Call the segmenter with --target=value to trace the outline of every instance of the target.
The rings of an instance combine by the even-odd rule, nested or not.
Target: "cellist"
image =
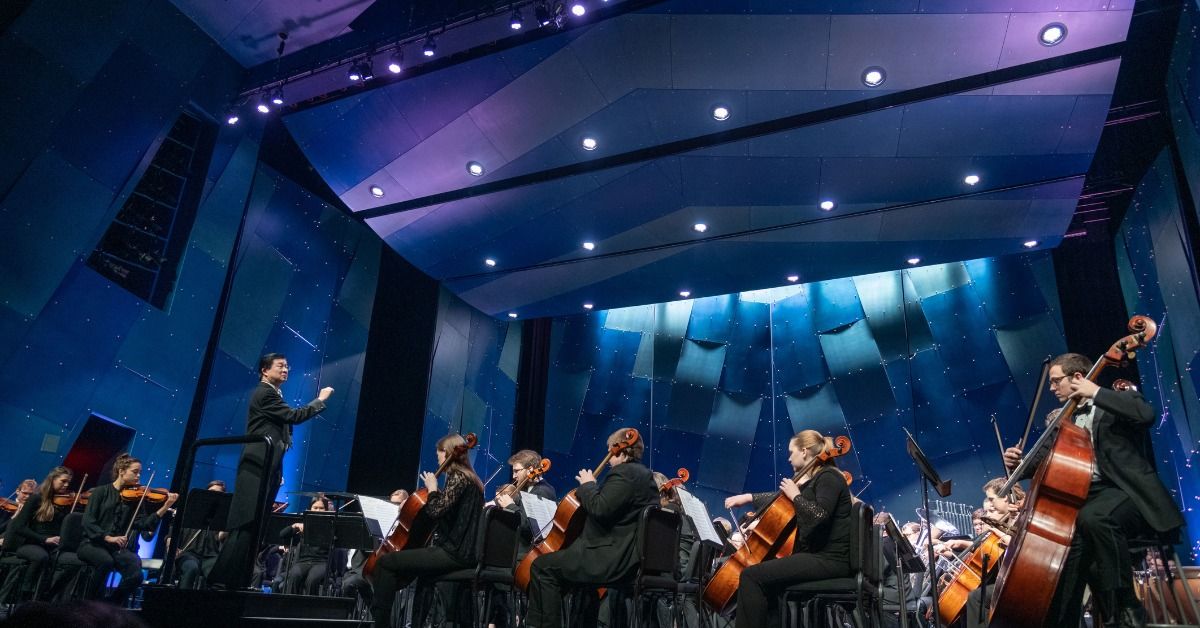
[[[779,589],[801,582],[849,576],[850,537],[852,529],[850,492],[844,477],[831,456],[825,463],[817,465],[797,482],[789,477],[780,482],[780,492],[794,504],[796,516],[796,536],[792,555],[750,566],[741,572],[737,595],[736,626],[742,628],[767,626],[771,603]],[[813,430],[803,430],[789,440],[789,462],[796,473],[825,450],[834,448],[832,440]],[[775,492],[734,495],[724,502],[727,508],[754,503],[756,511],[760,511],[776,496]]]
[[[483,509],[483,484],[474,470],[466,454],[447,460],[453,456],[456,448],[464,445],[465,439],[456,432],[437,440],[436,451],[439,467],[446,465],[446,487],[439,490],[437,475],[430,472],[422,473],[422,480],[429,493],[427,502],[421,510],[422,515],[435,521],[432,540],[428,547],[390,552],[379,558],[373,574],[374,590],[372,613],[376,628],[390,628],[395,594],[415,578],[436,576],[476,565],[476,536]]]
[[[1106,626],[1144,626],[1146,613],[1134,594],[1131,560],[1126,541],[1132,536],[1168,533],[1183,525],[1184,519],[1157,474],[1149,446],[1149,429],[1155,419],[1155,411],[1136,390],[1117,391],[1102,388],[1087,378],[1093,362],[1081,354],[1067,353],[1052,359],[1048,373],[1050,389],[1061,404],[1073,399],[1079,402],[1072,422],[1088,431],[1095,456],[1087,498],[1077,515],[1074,534],[1045,623],[1048,627],[1079,625],[1084,585],[1089,585]],[[1012,470],[1021,462],[1022,451],[1016,447],[1005,450],[1005,464]],[[1039,465],[1028,465],[1031,472]]]

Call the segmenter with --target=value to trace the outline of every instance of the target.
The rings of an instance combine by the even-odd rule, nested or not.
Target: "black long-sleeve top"
[[[280,531],[279,536],[284,542],[288,542],[294,539],[300,543],[298,551],[296,555],[296,561],[302,563],[322,563],[328,560],[329,554],[329,547],[326,545],[315,545],[303,542],[303,533],[298,531],[290,525]]]
[[[483,493],[473,479],[461,472],[453,471],[447,474],[446,485],[442,490],[431,492],[422,513],[434,521],[434,528],[432,544],[443,549],[461,562],[466,563],[475,563],[476,542],[477,532],[483,509]]]
[[[831,558],[849,560],[849,550],[851,531],[851,505],[850,494],[843,475],[834,466],[827,466],[818,471],[814,477],[800,487],[800,492],[793,501],[796,514],[797,529],[793,552],[818,554]],[[755,510],[761,512],[778,493],[753,493]]]
[[[19,513],[11,520],[6,536],[5,547],[12,549],[28,544],[44,544],[47,538],[58,536],[67,511],[65,508],[55,508],[53,517],[48,521],[39,521],[36,517],[37,511],[41,505],[41,494],[37,493],[29,497]]]
[[[121,499],[119,491],[111,484],[107,483],[94,488],[84,513],[82,525],[84,539],[94,545],[102,547],[106,545],[105,536],[123,536],[138,502],[126,502]],[[158,523],[160,518],[155,510],[139,517],[134,523],[132,531],[152,530]],[[154,508],[149,504],[143,504],[142,509]]]

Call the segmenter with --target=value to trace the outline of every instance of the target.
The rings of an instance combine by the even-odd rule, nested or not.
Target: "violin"
[[[796,513],[793,502],[778,491],[767,508],[757,517],[755,526],[746,526],[743,545],[716,571],[704,588],[703,599],[709,607],[718,612],[724,611],[736,596],[742,571],[748,567],[773,558],[791,554],[795,540]],[[850,439],[844,435],[834,438],[832,447],[826,446],[792,477],[797,483],[819,466],[834,458],[848,454],[851,448]]]
[[[991,600],[990,626],[1004,628],[1044,624],[1071,544],[1078,512],[1086,501],[1091,483],[1091,470],[1095,457],[1089,433],[1069,420],[1080,401],[1071,397],[997,493],[1004,497],[1025,473],[1034,460],[1041,460],[1026,495],[1025,508],[1017,522],[1008,550],[1004,555]],[[1157,334],[1157,324],[1149,317],[1138,315],[1129,319],[1128,328],[1133,333],[1116,341],[1092,368],[1085,378],[1094,382],[1106,367],[1121,364],[1136,357],[1136,351],[1145,346]]]
[[[13,500],[8,498],[0,498],[0,511],[2,511],[10,514],[14,514],[20,509],[20,504]]]
[[[120,489],[120,495],[122,500],[128,502],[135,502],[144,501],[151,504],[162,504],[167,500],[169,492],[166,488],[152,488],[142,485],[136,485]]]
[[[578,497],[577,488],[571,490],[559,503],[550,529],[541,542],[533,546],[514,570],[514,585],[527,592],[531,578],[532,562],[539,557],[565,548],[575,541],[582,532],[586,516]],[[640,434],[636,429],[631,428],[626,431],[623,439],[610,446],[608,452],[592,474],[599,475],[612,457],[621,454],[640,440]]]
[[[422,487],[412,493],[402,507],[389,535],[367,560],[363,567],[363,574],[369,581],[372,577],[375,567],[379,559],[391,552],[422,547],[426,545],[433,531],[433,522],[421,513],[429,498],[429,489]],[[477,445],[478,439],[474,433],[469,433],[464,436],[464,443],[455,447],[436,470],[435,475],[439,476],[444,473],[452,462],[464,458],[469,450]]]

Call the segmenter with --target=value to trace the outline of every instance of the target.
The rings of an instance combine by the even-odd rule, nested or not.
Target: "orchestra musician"
[[[793,555],[752,565],[742,571],[737,596],[736,626],[741,628],[767,626],[772,600],[781,588],[801,582],[848,576],[851,527],[851,494],[844,478],[831,457],[796,482],[790,477],[780,481],[780,491],[794,505],[797,525]],[[833,449],[832,441],[814,430],[804,430],[789,440],[789,464],[798,473],[827,448]],[[777,492],[735,495],[726,499],[725,506],[729,508],[754,503],[756,512],[766,508]]]
[[[78,559],[96,568],[98,576],[92,579],[93,585],[89,598],[97,597],[110,572],[115,570],[121,575],[120,582],[108,601],[120,606],[124,605],[129,595],[142,583],[141,561],[137,554],[130,550],[131,540],[127,534],[153,529],[178,498],[178,493],[169,493],[158,510],[139,517],[137,510],[140,499],[128,501],[121,496],[121,489],[139,486],[142,462],[126,453],[117,456],[112,468],[113,482],[103,484],[92,490],[82,521],[83,539],[77,551]]]
[[[69,508],[55,505],[54,496],[66,493],[73,476],[72,470],[60,466],[52,469],[34,493],[25,500],[22,507],[11,521],[6,536],[5,547],[28,562],[20,592],[31,592],[40,579],[45,568],[61,543],[60,530]],[[18,584],[18,570],[11,570],[0,591],[0,600],[9,600],[12,591]]]
[[[1015,524],[1024,506],[1026,494],[1022,486],[1014,485],[1008,497],[999,497],[998,492],[1006,482],[1006,478],[993,478],[982,487],[985,496],[983,512],[979,516],[979,535],[991,531],[998,536],[1002,545],[1006,547],[1011,541],[1010,527]],[[969,594],[963,611],[963,622],[966,628],[983,628],[986,624],[986,618],[981,615],[981,609],[984,599],[990,599],[995,580],[999,570],[999,561],[989,566],[987,578],[981,585]],[[1001,527],[996,527],[997,522]]]
[[[325,579],[330,554],[329,547],[325,545],[314,545],[303,541],[304,524],[297,521],[279,531],[279,538],[285,542],[298,538],[301,542],[286,576],[285,592],[295,594],[317,595],[321,584]],[[308,510],[314,512],[329,512],[333,509],[328,499],[323,496],[318,496],[312,500]]]
[[[226,531],[199,530],[184,528],[181,532],[181,545],[176,550],[176,564],[180,572],[179,589],[198,589],[202,577],[207,577],[219,554],[221,543],[227,535]],[[227,485],[221,480],[212,480],[206,485],[206,490],[224,493]]]
[[[542,461],[542,456],[535,451],[526,449],[515,453],[507,460],[512,468],[512,483],[498,488],[494,501],[496,505],[507,510],[518,513],[520,520],[520,530],[521,534],[518,552],[518,560],[529,551],[530,545],[539,532],[533,529],[533,523],[529,521],[520,505],[521,493],[530,493],[550,501],[558,501],[554,487],[541,476],[537,477],[536,481],[527,483],[519,493],[514,492],[515,487],[525,483],[531,469],[538,468]],[[506,491],[505,487],[514,487]]]
[[[1087,378],[1093,363],[1081,354],[1067,353],[1052,359],[1048,373],[1050,389],[1061,404],[1073,399],[1079,402],[1075,415],[1067,418],[1090,433],[1094,457],[1090,490],[1076,518],[1074,534],[1045,625],[1066,626],[1079,624],[1084,585],[1088,585],[1106,626],[1136,626],[1145,624],[1145,611],[1134,594],[1131,558],[1127,547],[1130,536],[1171,534],[1185,523],[1178,509],[1157,474],[1150,449],[1149,430],[1156,418],[1154,410],[1137,390],[1105,390]],[[1023,452],[1014,446],[1004,451],[1005,463],[1012,470],[1020,464]],[[1037,465],[1029,466],[1031,476]]]
[[[552,628],[562,625],[561,608],[564,589],[571,586],[613,582],[630,575],[637,568],[636,535],[640,513],[644,508],[658,503],[659,496],[650,470],[640,462],[644,451],[644,442],[640,439],[609,458],[610,470],[602,483],[597,483],[592,470],[583,469],[575,476],[580,486],[575,493],[587,517],[579,537],[565,549],[540,556],[532,562],[529,603],[526,625],[531,628]],[[626,439],[629,428],[622,428],[611,434],[606,442],[610,450]],[[593,590],[588,589],[580,593],[593,596],[585,602],[590,615],[596,612]]]
[[[465,454],[451,460],[446,468],[446,487],[439,491],[437,475],[428,472],[422,473],[422,480],[429,493],[428,500],[420,512],[434,521],[434,530],[431,544],[425,547],[387,553],[377,560],[373,575],[374,591],[372,613],[376,628],[390,628],[392,624],[392,610],[396,593],[415,578],[435,576],[475,565],[478,526],[482,516],[483,504],[483,485]],[[466,441],[460,434],[452,433],[437,441],[436,450],[439,466],[443,465]]]
[[[5,502],[10,503],[15,502],[15,509],[11,512],[8,510],[0,511],[0,547],[5,547],[5,538],[12,520],[18,515],[26,500],[38,491],[38,482],[34,479],[30,478],[22,481],[18,486],[14,493],[12,502]]]
[[[272,459],[266,460],[263,445],[253,444],[244,446],[235,481],[235,489],[227,523],[229,534],[211,571],[209,579],[211,585],[232,589],[245,587],[250,581],[256,553],[255,523],[269,512],[269,506],[257,503],[261,480],[266,477],[269,487],[281,486],[281,463],[285,451],[291,447],[291,428],[312,418],[327,407],[325,403],[333,393],[333,387],[323,387],[317,397],[301,408],[292,408],[283,399],[280,386],[287,381],[290,370],[285,355],[270,352],[261,357],[258,364],[260,382],[251,394],[247,417],[246,434],[270,436],[275,445]]]
[[[347,570],[342,579],[342,596],[353,598],[357,597],[361,599],[365,607],[370,608],[372,604],[372,586],[363,575],[363,569],[370,552],[352,549],[348,552],[346,565]],[[389,495],[389,502],[401,508],[409,497],[409,492],[404,489],[396,489]]]

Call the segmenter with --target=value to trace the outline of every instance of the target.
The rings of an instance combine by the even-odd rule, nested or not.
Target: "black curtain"
[[[552,319],[544,318],[523,321],[522,342],[517,382],[515,414],[513,424],[513,450],[530,449],[543,453],[547,383],[550,360],[550,340]]]

